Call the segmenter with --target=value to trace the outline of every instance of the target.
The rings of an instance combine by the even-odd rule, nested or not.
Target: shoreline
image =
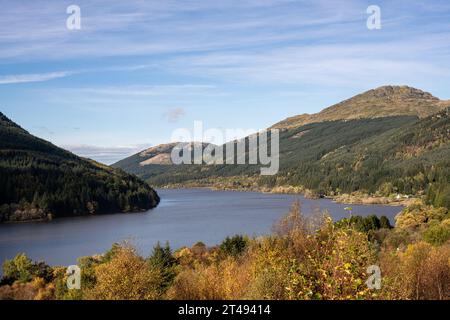
[[[300,195],[309,200],[329,199],[335,203],[350,205],[370,205],[399,206],[406,207],[415,202],[420,200],[420,198],[414,197],[400,199],[400,200],[387,197],[380,197],[363,194],[344,194],[333,196],[317,196],[307,189],[299,187],[287,186],[280,186],[270,189],[266,187],[245,188],[245,187],[238,188],[198,185],[178,185],[152,186],[156,189],[165,190],[177,190],[184,189],[188,190],[203,189],[214,191],[248,192],[254,192],[264,194],[275,194]],[[0,222],[0,224],[12,224],[35,223],[49,223],[56,219],[74,218],[79,217],[88,216],[90,215],[76,215],[72,216],[66,216],[54,217],[51,219],[42,218],[38,219],[11,221],[6,221]],[[147,210],[143,209],[137,211],[104,213],[96,214],[97,215],[128,214],[134,214],[146,212],[159,206],[160,200],[157,205]]]
[[[158,207],[160,201],[158,201],[156,205],[148,209],[144,209],[134,210],[126,212],[106,212],[91,214],[86,214],[66,215],[62,215],[58,217],[47,218],[31,219],[27,220],[5,221],[0,222],[0,225],[15,224],[38,223],[50,223],[53,221],[63,219],[69,219],[83,217],[87,217],[107,215],[130,214],[135,214],[144,213],[154,209]]]
[[[278,194],[301,195],[307,199],[311,200],[326,199],[332,200],[333,202],[341,204],[356,205],[374,205],[397,206],[401,206],[406,207],[416,201],[422,201],[417,197],[412,197],[399,199],[395,199],[390,197],[374,196],[366,194],[342,194],[334,196],[314,196],[308,195],[309,190],[306,190],[300,187],[276,187],[272,189],[266,188],[239,188],[225,187],[198,185],[199,186],[191,185],[177,185],[153,186],[157,189],[165,190],[194,189],[205,189],[213,191],[224,191],[247,192],[256,192],[266,194]]]

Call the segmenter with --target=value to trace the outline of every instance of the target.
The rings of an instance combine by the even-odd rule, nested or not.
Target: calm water
[[[316,208],[327,209],[335,220],[346,216],[345,205],[334,203],[327,199],[309,200],[297,195],[282,195],[247,192],[219,191],[212,191],[204,189],[188,190],[158,190],[162,200],[158,207],[145,213],[121,214],[57,219],[51,222],[43,222],[0,225],[0,262],[13,257],[20,252],[24,252],[34,260],[43,260],[52,265],[68,265],[76,263],[77,257],[102,253],[111,247],[112,243],[127,240],[132,241],[143,255],[148,255],[157,241],[163,242],[169,241],[172,247],[190,246],[199,241],[212,245],[219,243],[227,236],[237,234],[245,234],[256,236],[270,233],[271,227],[283,214],[287,213],[293,201],[299,199],[302,203],[303,212],[307,214]],[[372,214],[385,215],[392,221],[396,214],[401,211],[401,207],[370,205],[371,206],[352,205],[353,213],[364,216]]]

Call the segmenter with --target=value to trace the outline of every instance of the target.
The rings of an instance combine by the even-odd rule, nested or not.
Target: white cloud
[[[88,73],[104,72],[115,71],[119,72],[126,71],[131,71],[142,70],[153,66],[149,64],[141,64],[139,65],[131,65],[115,66],[100,68],[82,69],[75,71],[60,71],[43,73],[27,74],[5,75],[0,75],[0,84],[12,84],[34,82],[42,82],[51,80],[61,78],[67,77],[75,74]]]
[[[137,107],[142,111],[146,110],[167,109],[177,105],[198,105],[198,101],[213,100],[222,98],[229,93],[214,85],[200,84],[177,84],[175,85],[130,85],[114,86],[96,85],[91,87],[51,88],[36,89],[42,99],[48,104],[67,105],[76,100],[77,108],[100,110],[98,109],[110,110],[113,108],[121,109],[126,105],[128,108]]]
[[[341,86],[371,86],[379,84],[398,83],[409,83],[423,79],[443,79],[450,80],[447,70],[450,66],[449,53],[445,38],[450,37],[449,33],[430,36],[417,37],[415,42],[404,41],[366,42],[340,44],[321,44],[295,45],[288,47],[274,48],[261,50],[200,53],[183,57],[176,57],[165,62],[165,67],[169,70],[190,75],[196,75],[213,79],[224,79],[231,82],[262,84],[303,84]]]
[[[38,82],[48,81],[54,79],[66,77],[74,73],[73,72],[67,71],[62,71],[60,72],[43,73],[37,74],[26,74],[12,75],[8,75],[0,76],[0,84],[15,84],[19,83]]]
[[[449,83],[450,54],[448,12],[450,8],[448,1],[434,1],[427,3],[381,0],[377,3],[382,9],[382,30],[373,32],[366,29],[367,1],[345,0],[231,0],[223,1],[185,0],[112,2],[104,0],[89,1],[79,0],[78,4],[82,11],[82,30],[72,33],[65,28],[65,2],[54,1],[30,2],[10,2],[1,9],[0,18],[3,26],[0,30],[0,63],[20,63],[24,61],[62,61],[69,59],[84,61],[104,56],[106,64],[114,59],[108,57],[120,57],[120,61],[139,61],[144,64],[135,66],[113,67],[117,71],[141,70],[139,79],[154,80],[161,76],[169,80],[215,83],[223,87],[236,85],[257,86],[261,84],[272,86],[291,84],[300,88],[308,85],[358,89],[389,83],[405,83],[418,86],[434,87]],[[130,85],[135,78],[121,86],[106,87],[93,82],[93,88],[72,91],[84,105],[124,104],[141,98],[151,106],[184,105],[181,95],[209,95],[218,93],[210,88],[197,86],[141,86]],[[18,83],[21,79],[5,78],[7,83]],[[173,95],[179,95],[181,101],[173,101]]]
[[[94,56],[149,55],[147,54],[190,52],[198,50],[210,50],[225,49],[241,46],[271,44],[275,41],[284,41],[308,38],[312,34],[318,35],[317,30],[307,30],[303,28],[324,27],[328,24],[344,22],[343,11],[347,14],[346,18],[353,19],[358,11],[352,5],[353,1],[342,1],[334,6],[322,1],[260,0],[230,0],[222,2],[198,0],[190,1],[127,1],[126,5],[120,3],[97,1],[87,3],[81,0],[77,4],[81,7],[82,19],[82,29],[76,33],[71,32],[64,28],[65,12],[64,4],[53,4],[45,6],[40,3],[23,5],[7,5],[0,13],[0,19],[5,27],[0,30],[0,44],[4,44],[0,57],[20,58],[32,56],[41,59]],[[326,28],[320,31],[330,30],[334,33],[346,26],[342,25],[340,27]]]
[[[180,118],[186,114],[185,110],[182,108],[173,108],[164,113],[164,117],[167,121],[172,123],[177,122]]]
[[[366,5],[360,1],[328,1],[322,0],[306,1],[284,0],[231,0],[222,2],[198,0],[136,1],[131,0],[126,3],[103,1],[87,2],[80,0],[79,4],[82,9],[82,30],[77,34],[64,29],[65,8],[63,3],[44,6],[37,4],[8,4],[0,13],[0,18],[4,27],[0,31],[0,57],[14,59],[54,59],[142,55],[152,57],[151,61],[163,72],[169,71],[173,77],[180,74],[211,77],[216,80],[239,81],[309,84],[359,85],[365,81],[373,82],[374,78],[388,82],[409,82],[439,76],[442,70],[448,70],[450,58],[448,36],[448,24],[439,19],[432,19],[425,25],[419,21],[424,4],[414,3],[381,1],[383,28],[380,32],[369,32],[365,26]],[[111,89],[110,95],[144,96],[157,94],[169,88],[129,87],[123,91]],[[436,15],[449,9],[448,2],[436,1],[428,5],[425,13]],[[154,59],[153,54],[162,54]],[[384,74],[370,74],[378,71]]]
[[[96,95],[119,96],[124,96],[128,97],[133,96],[168,96],[176,94],[182,94],[186,95],[201,94],[207,93],[216,88],[212,85],[192,84],[183,84],[181,85],[135,85],[113,86],[108,86],[89,88],[83,88],[67,89],[66,92],[87,93]]]

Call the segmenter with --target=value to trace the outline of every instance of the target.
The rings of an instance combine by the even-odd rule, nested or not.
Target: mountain
[[[299,127],[304,124],[328,121],[362,119],[410,115],[422,118],[432,115],[450,106],[450,100],[446,101],[440,100],[429,93],[418,89],[406,86],[384,86],[368,91],[329,107],[316,114],[304,114],[285,119],[272,127],[282,129]]]
[[[112,165],[112,167],[121,169],[132,174],[137,175],[143,179],[147,179],[152,176],[158,176],[164,174],[169,174],[172,170],[176,171],[180,169],[178,166],[173,165],[171,155],[173,148],[177,146],[183,148],[187,147],[191,152],[192,160],[194,157],[194,147],[200,147],[200,142],[192,142],[188,143],[184,142],[175,142],[171,143],[163,144],[151,147],[118,162]],[[203,151],[209,144],[205,143],[201,143]],[[182,156],[184,152],[180,151],[180,156]]]
[[[0,222],[50,219],[55,217],[102,213],[126,212],[147,210],[156,206],[160,200],[157,193],[147,184],[136,177],[126,173],[121,170],[102,165],[91,160],[81,158],[46,141],[35,137],[5,116],[0,111]]]
[[[161,186],[210,186],[224,188],[262,190],[273,190],[282,187],[294,190],[310,190],[317,194],[336,195],[358,191],[376,195],[391,196],[397,193],[426,196],[429,202],[437,205],[450,206],[450,123],[448,109],[446,103],[420,90],[407,87],[393,87],[387,86],[369,91],[333,106],[315,115],[303,124],[295,121],[280,123],[274,126],[283,128],[280,133],[280,172],[274,176],[259,176],[260,165],[178,165],[156,164],[140,165],[143,158],[137,155],[112,165],[123,168],[128,172],[136,174],[150,183]],[[154,149],[153,157],[158,156],[159,147]],[[389,116],[389,109],[394,114]],[[370,99],[372,108],[368,107]],[[165,154],[170,151],[164,148]]]

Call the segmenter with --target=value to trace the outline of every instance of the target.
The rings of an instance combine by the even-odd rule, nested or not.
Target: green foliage
[[[447,220],[447,223],[436,224],[431,226],[424,232],[423,237],[424,240],[429,243],[437,246],[442,245],[448,241],[450,240],[450,220]]]
[[[147,260],[149,267],[154,270],[158,270],[161,277],[161,281],[159,285],[161,295],[165,293],[172,283],[175,278],[176,274],[177,261],[174,257],[171,249],[168,242],[163,248],[158,241],[153,249],[152,253]]]
[[[45,141],[31,135],[16,125],[0,113],[1,117],[0,126],[0,222],[7,221],[18,221],[38,219],[50,219],[54,217],[101,213],[107,213],[137,211],[145,210],[156,206],[159,201],[159,197],[151,187],[134,176],[127,174],[120,170],[107,167],[90,160],[80,158]]]
[[[432,204],[439,207],[445,207],[450,209],[450,180],[448,175],[442,177],[444,181],[436,183],[430,185],[427,191],[426,198],[428,204]]]
[[[34,262],[30,259],[23,253],[21,253],[14,258],[10,260],[6,260],[3,264],[3,274],[2,283],[15,283],[13,282],[25,283],[31,281],[35,277],[39,277],[49,282],[52,278],[52,269],[47,265],[43,262]]]
[[[450,214],[448,209],[442,207],[436,208],[437,207],[423,205],[422,203],[418,202],[419,203],[414,203],[405,208],[396,218],[396,227],[403,229],[413,229],[417,230],[435,223],[439,223],[442,221],[450,218]]]
[[[162,268],[171,267],[176,263],[176,259],[172,256],[172,251],[168,242],[166,243],[164,247],[163,248],[159,242],[154,246],[151,256],[149,256],[148,261],[149,264],[155,267]]]
[[[6,260],[3,265],[3,273],[5,278],[13,282],[18,281],[24,283],[28,282],[32,279],[33,265],[31,260],[26,255],[22,253],[17,255],[16,257],[11,260]]]
[[[350,225],[355,226],[355,229],[361,232],[368,233],[371,231],[376,231],[383,228],[387,229],[391,229],[392,227],[387,217],[383,216],[380,218],[375,215],[370,215],[366,217],[358,216],[353,216],[350,218],[345,218],[335,223],[339,227]]]
[[[418,195],[425,194],[429,204],[450,208],[450,147],[448,131],[450,126],[449,112],[444,111],[438,114],[420,120],[412,116],[397,116],[380,118],[312,123],[280,132],[280,172],[274,177],[259,177],[259,165],[219,165],[209,166],[187,165],[138,165],[146,158],[138,154],[123,160],[114,165],[138,176],[155,185],[192,185],[215,186],[222,179],[228,179],[230,187],[238,189],[255,187],[272,189],[278,186],[289,186],[308,189],[317,194],[332,195],[342,193],[352,193],[358,191],[365,193],[393,197],[398,194],[409,195]],[[253,179],[248,186],[246,182],[246,176]]]
[[[390,223],[389,219],[385,216],[381,216],[379,219],[380,224],[380,228],[385,229],[389,229],[393,228]]]
[[[122,246],[121,244],[117,243],[113,243],[111,249],[110,249],[105,253],[103,255],[102,260],[103,262],[107,262],[111,261],[114,256],[121,250]]]
[[[236,235],[232,237],[226,237],[226,239],[220,244],[219,249],[221,253],[225,255],[230,256],[236,257],[240,255],[244,252],[246,248],[248,243],[248,239],[245,237],[241,235]]]

